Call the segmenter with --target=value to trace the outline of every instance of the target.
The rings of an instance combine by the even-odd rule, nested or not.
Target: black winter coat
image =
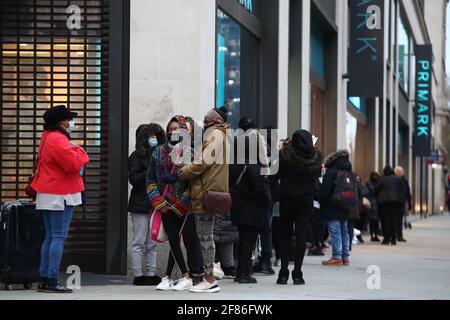
[[[316,149],[315,155],[311,160],[303,157],[297,153],[295,148],[289,145],[283,147],[280,153],[280,166],[279,170],[280,184],[280,199],[289,198],[310,197],[314,197],[314,187],[321,174],[323,155],[321,151]]]
[[[323,219],[329,221],[333,220],[344,221],[349,219],[349,211],[350,210],[335,206],[331,201],[331,197],[334,191],[335,187],[335,181],[337,177],[338,170],[345,170],[352,171],[352,166],[348,159],[348,153],[341,151],[337,151],[331,155],[327,160],[326,164],[327,170],[323,178],[320,191],[320,198],[321,214]]]
[[[231,217],[233,226],[249,226],[263,229],[265,218],[267,215],[267,210],[271,203],[271,197],[266,186],[265,176],[261,175],[261,166],[251,164],[246,166],[246,171],[241,180],[240,184],[236,187],[235,184],[239,176],[243,171],[246,165],[240,164],[235,164],[230,166],[229,179],[232,200]]]
[[[131,194],[129,199],[128,208],[128,212],[134,213],[149,214],[152,208],[146,192],[146,176],[148,167],[144,158],[140,157],[135,150],[130,156],[128,160],[128,167],[129,181],[132,186]]]
[[[378,200],[378,204],[380,205],[388,203],[400,203],[404,204],[406,201],[406,194],[405,185],[402,178],[395,175],[396,174],[391,174],[381,178],[380,182],[377,186],[375,190],[376,195]]]

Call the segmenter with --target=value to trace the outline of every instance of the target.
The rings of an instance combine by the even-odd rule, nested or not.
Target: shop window
[[[312,69],[323,79],[325,78],[325,49],[326,41],[325,36],[323,32],[317,22],[312,21],[311,26],[311,45],[310,64]]]
[[[218,8],[217,13],[216,76],[216,106],[226,105],[229,110],[229,122],[232,128],[237,128],[241,117],[256,117],[257,100],[258,56],[258,41],[247,29],[243,27],[234,19]]]

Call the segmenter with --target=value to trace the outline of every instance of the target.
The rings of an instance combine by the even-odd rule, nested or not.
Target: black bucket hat
[[[44,113],[43,118],[45,122],[45,124],[50,125],[58,124],[60,121],[67,120],[71,120],[77,117],[77,113],[71,111],[63,105],[60,105],[53,107],[48,110]]]

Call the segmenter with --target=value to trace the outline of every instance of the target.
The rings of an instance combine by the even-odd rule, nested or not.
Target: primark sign
[[[416,67],[416,94],[415,99],[416,103],[415,110],[415,129],[413,145],[414,151],[414,155],[417,157],[430,157],[432,147],[431,140],[432,106],[432,45],[415,45]]]
[[[350,41],[349,64],[349,96],[362,97],[383,97],[384,79],[383,75],[384,59],[384,0],[350,0]]]

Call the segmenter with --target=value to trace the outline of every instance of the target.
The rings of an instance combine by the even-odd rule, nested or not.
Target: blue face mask
[[[158,145],[158,141],[156,137],[152,137],[148,139],[148,142],[151,147],[156,147]]]

